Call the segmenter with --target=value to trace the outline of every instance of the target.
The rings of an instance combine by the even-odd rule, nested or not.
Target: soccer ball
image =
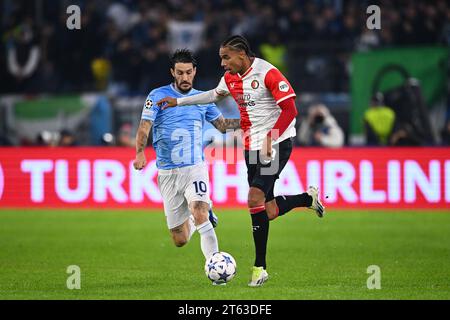
[[[210,280],[216,284],[223,284],[229,282],[233,279],[235,275],[237,270],[237,266],[235,260],[229,253],[223,252],[215,252],[210,258],[206,260],[205,267],[205,272],[207,276]]]

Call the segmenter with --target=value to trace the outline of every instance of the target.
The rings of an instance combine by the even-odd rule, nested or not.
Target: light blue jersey
[[[141,119],[146,120],[151,120],[153,123],[153,146],[156,152],[157,159],[156,164],[157,168],[162,169],[170,169],[193,165],[204,161],[203,144],[203,128],[206,121],[211,122],[219,118],[222,114],[214,104],[188,106],[169,108],[163,110],[155,103],[163,98],[168,96],[179,98],[186,96],[195,95],[202,92],[195,89],[192,89],[185,95],[176,90],[172,84],[152,90],[148,96],[144,105]]]

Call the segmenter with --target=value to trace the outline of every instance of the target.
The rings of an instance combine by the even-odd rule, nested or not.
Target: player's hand
[[[140,152],[136,154],[136,158],[133,163],[134,168],[137,170],[142,170],[146,165],[147,164],[146,159],[144,152]]]
[[[272,139],[268,136],[266,136],[262,146],[261,155],[261,161],[269,163],[272,159]]]
[[[174,107],[177,106],[177,99],[175,98],[169,97],[165,97],[157,102],[157,105],[161,107],[162,109],[163,110],[170,107]]]
[[[321,143],[322,137],[322,133],[320,132],[315,132],[314,135],[314,139],[317,143]]]

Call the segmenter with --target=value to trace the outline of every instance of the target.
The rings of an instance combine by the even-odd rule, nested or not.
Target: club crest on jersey
[[[148,99],[147,98],[145,105],[145,109],[149,109],[151,108],[153,104],[152,100]]]
[[[257,89],[259,86],[259,82],[257,80],[253,80],[251,83],[251,87],[254,89]]]
[[[284,81],[280,81],[278,87],[279,85],[279,91],[284,92],[288,92],[289,90],[289,85]]]

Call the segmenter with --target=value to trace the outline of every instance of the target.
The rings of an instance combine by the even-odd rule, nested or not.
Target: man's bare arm
[[[149,120],[141,120],[140,123],[136,136],[136,153],[140,153],[140,152],[144,151],[145,147],[146,147],[149,134],[150,130],[152,126],[153,122]]]
[[[153,124],[153,122],[149,120],[141,120],[136,136],[136,158],[133,163],[135,169],[137,170],[141,170],[144,168],[146,164],[146,160],[144,152],[147,142],[150,130]]]
[[[201,93],[185,97],[180,98],[166,97],[156,102],[159,107],[160,105],[163,110],[170,107],[190,105],[215,103],[219,101],[225,97],[225,95],[220,94],[214,89]]]
[[[233,129],[231,130],[239,129],[240,127],[240,119],[226,119],[222,116],[220,116],[220,117],[212,122],[213,126],[218,130],[223,133],[225,133],[227,129]]]

